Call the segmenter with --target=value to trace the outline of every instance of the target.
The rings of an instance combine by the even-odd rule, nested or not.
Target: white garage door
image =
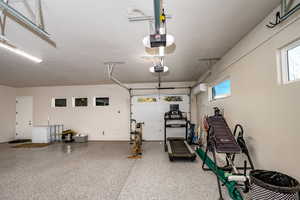
[[[145,122],[143,136],[143,140],[158,141],[162,141],[164,138],[164,113],[170,111],[170,104],[179,104],[179,107],[182,112],[189,112],[189,95],[151,95],[147,96],[134,96],[132,99],[132,118],[140,122]],[[167,129],[167,137],[185,137],[185,128],[179,128],[177,129]]]

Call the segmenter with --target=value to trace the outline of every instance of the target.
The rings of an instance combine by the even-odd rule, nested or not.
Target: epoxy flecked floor
[[[44,148],[38,149],[12,149],[9,144],[0,144],[0,200],[85,200],[89,199],[94,200],[218,200],[218,194],[215,176],[211,173],[202,171],[199,158],[194,163],[182,161],[170,163],[167,154],[163,152],[163,145],[158,142],[150,142],[143,145],[144,151],[143,158],[139,160],[131,160],[127,158],[129,150],[129,145],[125,142],[90,142],[86,144],[71,144],[71,153],[68,153],[67,145],[61,144],[54,144]],[[227,200],[228,198],[226,192],[223,192]]]

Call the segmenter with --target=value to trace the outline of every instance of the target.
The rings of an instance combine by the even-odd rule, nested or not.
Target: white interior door
[[[31,139],[32,135],[32,128],[33,120],[32,122],[33,116],[33,97],[29,96],[21,96],[16,98],[16,139]]]
[[[148,95],[146,96],[136,96],[132,98],[132,118],[140,122],[144,122],[145,124],[143,128],[143,139],[153,141],[162,141],[164,138],[164,114],[170,110],[170,104],[179,104],[180,110],[183,112],[189,112],[189,95]],[[185,137],[185,128],[179,128],[177,129],[167,129],[167,137]],[[178,96],[182,97],[182,101],[176,102],[169,102],[164,99],[169,96]],[[140,102],[139,99],[141,98],[154,98],[157,100],[154,102]]]

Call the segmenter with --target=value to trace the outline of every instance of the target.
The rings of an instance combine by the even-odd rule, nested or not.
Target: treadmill
[[[196,154],[192,148],[188,145],[187,141],[188,127],[189,123],[187,119],[186,113],[181,112],[179,109],[179,105],[177,104],[171,104],[170,107],[170,111],[164,114],[164,142],[165,152],[168,152],[170,161],[174,161],[176,159],[187,160],[194,161],[196,158]],[[183,137],[168,137],[167,139],[167,129],[169,129],[170,128],[185,128],[185,138]]]

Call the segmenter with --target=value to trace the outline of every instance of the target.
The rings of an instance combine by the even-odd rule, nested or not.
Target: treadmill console
[[[181,112],[179,108],[179,104],[171,104],[170,107],[170,111],[165,113],[165,118],[168,119],[181,119],[186,117],[185,114],[186,113]]]

